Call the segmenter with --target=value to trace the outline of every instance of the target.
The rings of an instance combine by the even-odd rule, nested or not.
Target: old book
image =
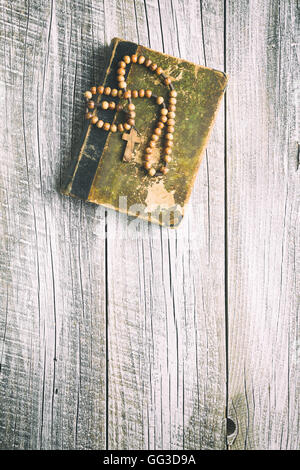
[[[177,227],[182,219],[208,139],[228,79],[223,72],[205,67],[155,51],[140,45],[119,39],[113,39],[112,53],[103,83],[104,87],[117,88],[117,75],[118,63],[126,55],[143,55],[162,67],[165,76],[171,76],[173,86],[177,93],[176,114],[176,125],[174,131],[172,160],[168,166],[169,171],[167,175],[157,174],[151,178],[143,167],[143,156],[157,120],[158,106],[155,101],[144,98],[135,98],[136,113],[135,124],[138,134],[137,142],[131,146],[131,156],[126,150],[129,137],[120,133],[106,132],[87,121],[77,154],[62,191],[65,194],[123,212],[135,217],[140,217],[148,221],[169,227]],[[159,76],[137,63],[130,63],[126,68],[126,76],[127,90],[151,89],[155,95],[165,97],[168,93],[168,89]],[[124,121],[123,111],[111,110],[104,110],[99,107],[96,113],[101,120],[117,124]],[[159,139],[157,146],[151,155],[151,164],[158,167],[164,149]],[[113,97],[116,104],[124,98]]]

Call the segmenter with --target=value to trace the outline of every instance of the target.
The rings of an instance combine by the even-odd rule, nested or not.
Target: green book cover
[[[177,93],[176,114],[176,124],[173,137],[172,160],[168,166],[169,172],[165,175],[157,173],[154,177],[149,176],[143,167],[143,156],[158,119],[159,107],[154,100],[139,98],[133,99],[136,109],[135,126],[139,134],[139,141],[134,147],[132,157],[129,162],[124,162],[123,157],[126,145],[121,132],[107,132],[87,121],[78,152],[62,189],[63,193],[122,212],[168,227],[177,227],[182,219],[194,182],[215,118],[217,111],[227,83],[227,77],[223,72],[205,67],[155,51],[140,45],[119,39],[114,39],[112,53],[103,84],[105,87],[118,88],[117,75],[118,64],[125,55],[143,55],[162,67],[165,75],[172,77],[172,84]],[[158,75],[138,63],[130,63],[126,68],[126,76],[127,90],[151,89],[156,96],[167,97],[169,90]],[[117,124],[125,121],[123,111],[97,108],[97,116],[104,121]],[[158,169],[163,150],[163,139],[159,139],[157,146],[151,155],[151,164]],[[126,101],[122,98],[114,97],[116,104]]]

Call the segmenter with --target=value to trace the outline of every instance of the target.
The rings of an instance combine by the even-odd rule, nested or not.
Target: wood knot
[[[234,421],[230,418],[227,418],[226,429],[226,433],[228,437],[231,436],[235,433],[236,429],[236,425]]]

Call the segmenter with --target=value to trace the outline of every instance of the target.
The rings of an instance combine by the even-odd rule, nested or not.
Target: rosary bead
[[[163,131],[165,124],[167,124],[164,145],[163,158],[165,165],[160,166],[160,171],[162,175],[166,175],[169,171],[167,164],[172,161],[173,134],[175,129],[176,105],[177,92],[173,89],[171,77],[166,76],[163,71],[162,67],[160,67],[150,59],[147,59],[142,55],[133,54],[132,56],[126,55],[122,60],[118,62],[117,76],[118,88],[111,89],[110,87],[99,86],[99,87],[94,86],[83,94],[88,103],[85,117],[98,127],[114,133],[128,131],[135,126],[135,120],[136,116],[135,107],[130,98],[145,97],[149,98],[153,97],[155,101],[160,107],[159,118],[148,145],[145,150],[143,167],[148,171],[149,176],[154,176],[156,172],[151,163],[151,155]],[[126,90],[127,84],[125,80],[126,70],[126,64],[134,63],[143,64],[158,75],[161,75],[162,82],[168,86],[171,84],[166,107],[163,96],[154,96],[151,89],[130,90]],[[97,93],[100,95],[104,94],[108,96],[123,98],[128,100],[126,118],[126,122],[117,124],[111,124],[100,119],[90,111],[96,107],[95,102],[90,100]],[[105,110],[107,109],[121,111],[123,106],[112,101],[105,101],[100,101],[99,106]]]
[[[154,176],[156,173],[155,169],[154,168],[150,168],[150,170],[148,172],[150,176]]]
[[[168,118],[173,119],[175,119],[176,115],[175,112],[168,112],[167,114]]]
[[[167,119],[167,121],[166,121],[168,126],[174,126],[175,124],[175,120],[170,118],[171,119]]]
[[[91,119],[92,124],[96,124],[98,121],[99,120],[97,116],[93,116]]]
[[[109,103],[106,101],[102,101],[101,104],[102,109],[106,110],[107,109],[109,108]]]
[[[89,100],[90,99],[92,98],[92,94],[91,91],[86,91],[84,94],[85,99]]]

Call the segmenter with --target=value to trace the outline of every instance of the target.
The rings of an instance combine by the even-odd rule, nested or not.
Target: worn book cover
[[[140,137],[138,142],[134,147],[132,157],[128,162],[123,160],[126,142],[120,133],[107,132],[94,126],[88,121],[83,133],[78,152],[62,189],[62,193],[126,213],[131,216],[140,217],[150,222],[173,228],[178,226],[184,214],[185,207],[188,202],[196,175],[204,152],[227,81],[227,77],[223,72],[202,66],[158,52],[137,44],[119,39],[113,39],[112,52],[105,76],[103,86],[117,88],[117,74],[118,64],[125,55],[138,54],[150,59],[161,66],[165,74],[172,77],[172,83],[177,93],[176,114],[176,124],[173,143],[173,157],[166,175],[158,174],[151,178],[145,171],[142,164],[143,153],[156,122],[158,109],[154,101],[141,98],[134,99],[136,110],[135,125]],[[126,69],[126,78],[127,88],[133,90],[150,89],[158,96],[167,96],[168,90],[159,77],[137,63],[130,63]],[[98,117],[111,123],[122,122],[121,111],[98,109]],[[161,157],[162,147],[160,142],[151,156],[153,165],[158,165]],[[116,104],[122,98],[115,97]]]

